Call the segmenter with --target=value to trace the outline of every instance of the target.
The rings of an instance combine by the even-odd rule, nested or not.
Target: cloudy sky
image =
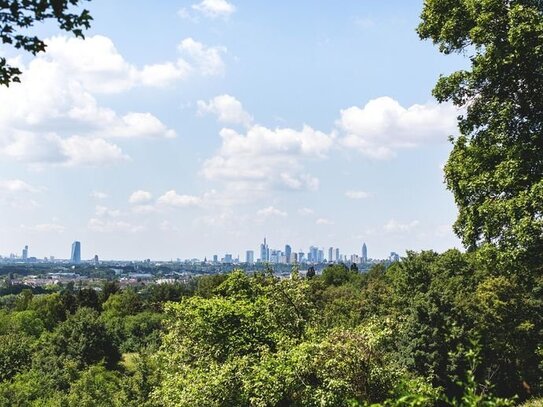
[[[456,134],[455,119],[459,112],[450,105],[437,105],[430,92],[438,77],[467,65],[460,56],[441,56],[431,43],[420,42],[415,32],[422,1],[391,0],[266,2],[217,0],[152,2],[140,0],[94,0],[87,4],[95,20],[84,41],[60,32],[53,24],[38,27],[37,33],[47,39],[47,52],[34,58],[2,46],[0,52],[23,69],[22,83],[0,90],[0,254],[18,253],[28,243],[31,256],[67,258],[72,240],[81,240],[83,259],[98,255],[104,259],[162,259],[202,257],[227,253],[244,256],[246,249],[256,250],[264,235],[275,249],[287,243],[306,252],[309,245],[339,247],[343,254],[359,253],[362,242],[367,242],[369,257],[383,258],[393,251],[431,249],[440,251],[460,244],[449,227],[457,214],[451,194],[444,188],[442,167],[451,149],[446,137]]]

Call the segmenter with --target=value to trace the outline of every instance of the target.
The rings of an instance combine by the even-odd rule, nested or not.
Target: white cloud
[[[316,220],[316,224],[319,225],[333,225],[334,223],[334,222],[328,219],[324,218],[319,218]]]
[[[179,44],[178,49],[181,53],[187,56],[202,75],[207,76],[218,75],[224,73],[224,62],[221,55],[227,52],[226,47],[209,47],[189,37],[185,39]]]
[[[94,94],[123,92],[137,86],[165,86],[177,80],[187,79],[189,74],[196,73],[211,75],[220,73],[225,69],[221,54],[227,50],[220,47],[208,47],[190,38],[180,43],[179,50],[182,54],[176,61],[145,65],[141,69],[126,61],[109,38],[97,35],[81,39],[58,36],[47,40],[48,52],[39,55],[26,66],[22,66],[24,80],[19,84],[0,89],[0,129],[0,154],[20,161],[41,165],[51,164],[68,166],[79,165],[99,165],[125,161],[129,157],[122,152],[120,147],[105,140],[109,138],[172,138],[177,134],[149,112],[118,112],[99,103]]]
[[[281,128],[272,130],[259,125],[255,125],[248,129],[246,134],[240,134],[231,129],[222,129],[220,133],[222,144],[220,150],[203,164],[202,173],[207,179],[225,182],[228,188],[239,192],[249,190],[253,193],[278,189],[298,190],[303,189],[316,190],[320,181],[305,171],[303,163],[308,160],[324,158],[334,143],[334,134],[329,135],[305,126],[299,131],[288,128]]]
[[[87,165],[92,166],[110,164],[130,159],[118,146],[99,138],[88,138],[80,136],[75,136],[60,140],[60,144],[62,152],[67,159],[64,164],[68,166]]]
[[[192,5],[192,9],[193,9],[201,13],[207,17],[212,18],[222,17],[225,18],[229,17],[231,14],[235,12],[236,8],[234,5],[225,0],[204,0],[199,3]]]
[[[410,222],[406,223],[401,223],[397,221],[394,219],[390,219],[383,227],[383,229],[387,232],[393,233],[404,232],[409,232],[416,228],[421,223],[417,220],[414,220]]]
[[[303,216],[310,216],[315,214],[315,211],[313,209],[309,208],[300,208],[298,211],[299,214]]]
[[[152,194],[147,191],[139,190],[132,193],[129,198],[129,203],[134,204],[139,204],[146,203],[152,200]]]
[[[363,199],[367,198],[371,196],[370,194],[364,191],[352,190],[348,190],[350,191],[346,191],[345,196],[351,199]]]
[[[89,195],[93,198],[99,200],[103,200],[107,198],[108,198],[108,194],[105,193],[100,191],[94,191]]]
[[[19,179],[11,179],[9,180],[0,180],[0,192],[16,193],[23,192],[35,192],[39,191],[39,189]]]
[[[286,217],[288,212],[282,211],[272,206],[268,207],[264,208],[257,211],[257,216],[271,217],[272,216]]]
[[[414,147],[423,143],[445,141],[448,136],[456,132],[456,119],[458,112],[454,107],[448,104],[430,104],[422,105],[416,104],[406,108],[402,107],[397,101],[389,97],[381,97],[370,101],[363,107],[351,107],[341,111],[337,125],[345,134],[340,143],[345,147],[357,150],[363,154],[375,158],[388,158],[395,155],[397,149]]]
[[[73,78],[77,80],[89,91],[95,93],[117,93],[125,91],[135,86],[156,86],[161,87],[178,80],[186,79],[191,71],[190,65],[182,59],[172,62],[146,65],[141,69],[127,62],[119,52],[110,38],[99,35],[89,36],[84,39],[58,36],[46,40],[48,52],[39,58],[53,61],[61,66],[63,71]]]
[[[96,216],[103,217],[119,217],[121,214],[120,210],[116,209],[111,209],[105,206],[100,205],[96,205],[95,212]]]
[[[200,100],[197,102],[198,110],[198,114],[203,115],[207,113],[211,113],[216,115],[219,122],[229,124],[241,124],[247,126],[251,125],[252,119],[251,115],[244,110],[242,104],[234,97],[226,94],[215,97],[207,102]]]
[[[57,233],[61,233],[65,231],[66,229],[65,227],[59,224],[53,223],[46,223],[42,224],[39,224],[31,226],[21,225],[21,228],[30,231],[34,232]]]
[[[134,233],[139,231],[144,230],[144,227],[139,225],[134,225],[125,221],[119,220],[109,219],[91,218],[88,223],[88,228],[93,231],[97,232],[106,233],[123,232],[127,232]]]
[[[158,198],[157,203],[161,205],[175,207],[186,207],[197,206],[201,204],[202,200],[198,197],[190,195],[183,195],[177,194],[176,190],[170,190],[163,195]]]

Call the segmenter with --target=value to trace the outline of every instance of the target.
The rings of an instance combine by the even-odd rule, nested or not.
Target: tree
[[[445,167],[445,178],[448,187],[453,193],[460,212],[454,227],[468,249],[472,250],[484,244],[495,244],[508,258],[520,260],[525,264],[541,268],[543,258],[543,156],[541,149],[543,142],[543,24],[543,2],[534,0],[425,0],[418,32],[422,39],[431,39],[444,54],[461,53],[470,55],[471,69],[462,70],[440,78],[433,92],[440,102],[448,101],[465,110],[465,114],[459,117],[460,136],[453,140],[454,147]]]
[[[77,37],[83,38],[83,29],[89,29],[92,18],[86,8],[79,13],[72,10],[86,0],[0,0],[0,38],[3,44],[10,44],[18,49],[23,49],[35,55],[46,50],[46,45],[43,40],[35,36],[28,35],[26,30],[34,26],[35,22],[41,22],[52,19],[56,20],[61,30],[73,33]],[[12,82],[20,82],[21,71],[7,62],[6,58],[0,57],[0,85],[8,86]]]

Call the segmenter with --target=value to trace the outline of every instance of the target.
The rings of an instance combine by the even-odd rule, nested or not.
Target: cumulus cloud
[[[95,93],[117,93],[125,91],[135,86],[156,86],[161,87],[178,80],[186,79],[191,71],[191,65],[181,58],[174,62],[168,62],[146,65],[141,69],[126,61],[119,52],[110,38],[100,35],[95,35],[83,39],[58,36],[46,40],[48,52],[39,58],[57,63],[62,66],[63,71],[71,77],[77,80],[89,91]]]
[[[105,193],[100,191],[92,191],[90,195],[91,197],[97,200],[103,200],[107,198],[108,198],[108,194]]]
[[[404,232],[409,232],[418,227],[419,223],[420,223],[418,220],[414,220],[410,222],[404,223],[399,222],[394,219],[390,219],[383,227],[383,229],[387,232],[393,233]]]
[[[226,53],[227,49],[224,47],[208,47],[202,43],[195,40],[189,37],[185,39],[179,44],[178,49],[182,54],[187,56],[195,67],[202,75],[207,76],[222,74],[224,70],[224,62],[222,58],[222,54]]]
[[[362,107],[350,107],[340,112],[340,118],[336,124],[345,134],[340,143],[345,147],[356,150],[365,155],[379,159],[393,157],[398,149],[414,147],[423,143],[445,141],[447,137],[456,132],[456,119],[458,112],[454,107],[448,104],[416,104],[406,108],[390,97],[382,97],[372,100]]]
[[[232,189],[240,190],[263,191],[273,189],[281,189],[294,190],[307,189],[314,190],[318,188],[319,180],[305,171],[303,164],[305,160],[324,158],[333,145],[334,135],[317,131],[308,126],[304,126],[300,131],[288,128],[281,128],[273,130],[259,125],[255,125],[248,129],[246,134],[240,134],[231,129],[222,129],[220,133],[222,145],[217,154],[204,162],[202,173],[207,179],[227,182]]]
[[[348,190],[350,191],[346,191],[345,196],[351,199],[364,199],[370,197],[370,194],[364,191],[354,190]]]
[[[170,190],[158,198],[157,203],[161,205],[173,207],[187,207],[196,206],[200,205],[202,201],[199,197],[191,195],[178,194],[175,190]]]
[[[88,229],[95,232],[106,233],[125,232],[134,233],[145,229],[142,225],[134,224],[127,220],[127,214],[117,209],[113,209],[102,205],[97,205],[95,209],[95,215],[91,218],[89,220],[87,224]]]
[[[178,61],[147,65],[140,68],[126,61],[109,38],[98,35],[84,39],[61,37],[54,37],[47,40],[48,52],[39,55],[26,66],[21,66],[25,77],[22,83],[0,88],[0,123],[0,154],[21,161],[36,164],[71,165],[100,165],[125,161],[129,157],[115,144],[106,140],[110,138],[128,139],[137,138],[174,138],[176,133],[150,112],[126,112],[121,114],[110,108],[101,105],[94,95],[102,93],[120,93],[137,86],[165,86],[174,81],[185,79],[192,73],[211,75],[222,72],[224,67],[221,56],[225,49],[218,47],[208,47],[190,38],[180,42]]]
[[[129,198],[129,203],[134,204],[141,204],[146,203],[152,200],[152,195],[149,191],[139,190],[132,193]]]
[[[35,192],[39,191],[39,189],[19,179],[12,179],[8,180],[0,180],[0,191],[3,192],[15,193],[24,192]]]
[[[257,215],[259,216],[270,217],[275,216],[282,217],[286,217],[288,212],[282,211],[272,206],[268,207],[264,208],[257,211]]]
[[[202,14],[207,17],[212,18],[222,17],[223,18],[228,18],[231,14],[235,12],[236,8],[233,4],[225,0],[204,0],[199,3],[192,5],[192,9]]]
[[[242,104],[234,97],[227,94],[219,95],[206,102],[200,99],[197,103],[199,115],[203,115],[208,113],[215,114],[219,122],[227,124],[241,124],[247,126],[251,125],[252,119],[250,114],[244,110]]]

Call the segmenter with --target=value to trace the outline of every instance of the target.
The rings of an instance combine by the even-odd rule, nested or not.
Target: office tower
[[[94,265],[99,265],[99,259],[98,255],[95,255],[94,258]]]
[[[333,247],[330,247],[328,251],[328,262],[333,262]]]
[[[287,244],[286,246],[285,244],[285,254],[284,252],[286,259],[286,263],[289,264],[292,262],[291,255],[292,255],[292,251],[291,246]]]
[[[269,248],[267,244],[266,238],[264,238],[264,242],[260,245],[260,258],[261,262],[269,262],[270,260],[270,253]]]
[[[308,257],[308,261],[312,263],[317,263],[318,261],[318,248],[313,246],[312,245],[309,249]]]
[[[224,260],[223,262],[227,264],[232,264],[233,262],[232,254],[225,254]]]
[[[75,241],[72,243],[71,256],[71,262],[77,264],[81,262],[81,245],[79,241]]]
[[[28,245],[25,245],[24,249],[22,251],[22,259],[23,261],[27,261],[28,259]]]
[[[339,248],[336,248],[335,251],[335,259],[336,263],[339,263],[341,259],[340,257],[340,253]]]
[[[299,263],[298,262],[298,258],[297,253],[292,253],[292,257],[291,261],[295,264]]]
[[[214,264],[218,263],[218,255],[213,255],[213,263],[216,263]]]
[[[324,261],[324,251],[322,250],[318,250],[318,254],[317,261],[319,263],[323,263]]]
[[[305,255],[305,253],[300,251],[299,253],[298,251],[298,263],[301,263],[305,261],[304,257]]]
[[[362,255],[361,259],[362,263],[367,263],[368,258],[367,255],[367,247],[365,243],[363,243],[362,250]]]
[[[250,250],[247,250],[246,253],[246,263],[249,264],[254,264],[254,251]]]

